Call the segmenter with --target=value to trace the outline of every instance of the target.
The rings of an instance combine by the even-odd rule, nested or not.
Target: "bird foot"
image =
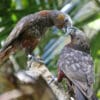
[[[31,61],[37,62],[43,64],[44,64],[44,62],[42,58],[38,58],[32,55],[28,55],[28,60]]]
[[[28,69],[31,68],[32,63],[35,62],[39,63],[40,64],[44,64],[44,61],[40,58],[38,58],[32,55],[28,55],[27,67]]]
[[[49,85],[54,82],[56,84],[58,84],[57,78],[54,76],[53,75],[51,79],[48,83]]]

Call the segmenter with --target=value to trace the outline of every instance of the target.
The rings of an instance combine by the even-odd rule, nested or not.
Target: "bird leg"
[[[48,83],[49,85],[53,82],[57,84],[57,78],[54,76],[53,75],[51,79]]]
[[[38,62],[44,64],[44,62],[42,58],[37,57],[33,54],[29,55],[31,54],[28,55],[28,60],[34,60],[32,61]]]
[[[62,70],[58,67],[58,80],[56,81],[61,82],[63,78],[66,78],[67,80],[67,90],[68,100],[71,100],[71,96],[73,95],[72,83],[65,75]]]
[[[30,68],[32,63],[32,62],[36,62],[42,64],[44,64],[44,60],[43,62],[42,58],[39,58],[37,57],[33,54],[29,54],[28,57],[27,67]]]
[[[52,78],[49,82],[48,84],[50,85],[52,82],[56,82],[54,83],[58,84],[58,82],[61,82],[65,75],[64,74],[60,69],[58,66],[58,77],[57,78],[54,76],[52,76]]]

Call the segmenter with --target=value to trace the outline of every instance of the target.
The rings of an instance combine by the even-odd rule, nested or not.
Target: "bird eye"
[[[70,20],[66,19],[65,18],[65,22],[68,22]]]

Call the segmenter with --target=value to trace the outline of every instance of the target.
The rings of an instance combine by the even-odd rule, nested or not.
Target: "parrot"
[[[69,95],[75,99],[76,100],[97,100],[97,98],[93,90],[93,85],[95,81],[94,74],[94,65],[92,56],[90,54],[90,42],[85,33],[79,29],[73,26],[74,27],[68,27],[67,30],[66,36],[70,35],[71,41],[66,45],[64,47],[61,52],[57,63],[58,69],[58,74],[57,81],[60,82],[61,82],[64,77],[67,81],[68,91]]]
[[[32,52],[36,47],[39,43],[41,39],[48,29],[49,28],[53,26],[55,26],[60,29],[64,29],[64,28],[72,25],[72,23],[71,19],[68,14],[66,14],[58,10],[42,10],[33,14],[30,14],[24,17],[23,17],[20,19],[12,30],[11,32],[6,39],[3,46],[0,50],[0,64],[1,64],[6,60],[7,60],[10,54],[16,53],[17,50],[24,50],[26,55],[31,55],[33,56]],[[39,61],[39,59],[35,57],[32,57],[37,61]]]

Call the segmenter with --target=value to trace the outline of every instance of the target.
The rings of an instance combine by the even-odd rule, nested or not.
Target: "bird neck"
[[[88,46],[84,46],[80,44],[81,45],[73,44],[73,42],[72,42],[67,45],[67,46],[73,49],[77,50],[91,54],[90,53],[90,48]]]

